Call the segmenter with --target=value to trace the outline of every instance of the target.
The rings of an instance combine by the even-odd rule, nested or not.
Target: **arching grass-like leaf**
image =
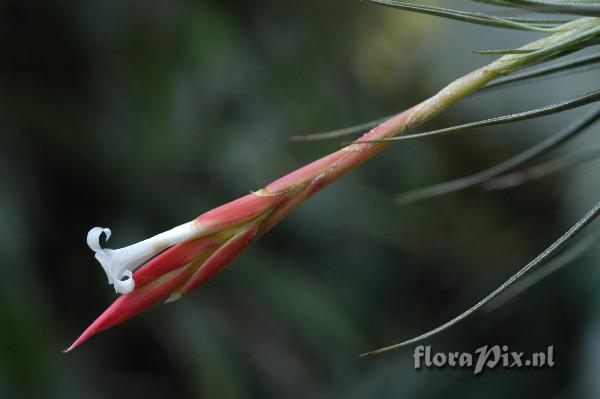
[[[499,79],[476,92],[475,94],[489,92],[487,91],[513,86],[517,84],[534,82],[549,78],[563,76],[570,74],[588,71],[600,67],[600,53],[599,53],[576,58],[563,62],[541,67],[528,71]]]
[[[425,340],[451,327],[470,316],[485,305],[519,281],[531,271],[550,260],[555,255],[569,242],[600,214],[600,201],[582,218],[557,240],[500,286],[484,298],[467,310],[449,321],[432,330],[413,338],[400,343],[362,354],[361,356],[369,356],[393,350]]]
[[[504,0],[500,2],[491,2],[487,1],[485,2],[496,4],[503,3],[506,5],[527,8],[537,12],[550,13],[558,13],[591,16],[600,16],[600,2],[592,0],[572,0],[568,1],[564,0]]]
[[[381,118],[356,125],[348,127],[324,132],[308,135],[301,135],[291,136],[290,139],[292,141],[314,141],[335,138],[360,133],[372,128],[385,121],[393,117],[395,115],[389,115]]]
[[[486,92],[516,85],[529,83],[549,78],[584,72],[600,67],[600,54],[591,54],[561,63],[537,68],[533,70],[499,79],[496,81],[473,93],[471,96],[481,94]],[[291,136],[289,140],[296,141],[313,141],[337,138],[350,135],[362,133],[376,126],[395,115],[389,115],[387,116],[345,128],[338,129],[307,135],[301,135]]]
[[[496,55],[517,54],[528,54],[532,53],[537,50],[533,49],[496,49],[494,50],[473,50],[474,55],[475,54],[482,55]]]
[[[596,160],[600,158],[600,149],[594,149],[575,154],[570,154],[518,171],[505,175],[497,177],[483,184],[483,188],[487,190],[498,190],[510,188],[526,183],[532,180],[538,179],[546,176],[586,162]]]
[[[554,149],[563,144],[575,136],[600,119],[600,107],[599,107],[565,128],[532,147],[507,160],[482,171],[457,179],[414,190],[399,194],[395,197],[395,201],[398,205],[402,205],[455,192],[480,185],[496,177],[507,173],[521,166],[529,161],[546,153]]]
[[[528,54],[522,55],[522,57],[527,57],[527,63],[532,64],[547,59],[555,58],[558,56],[565,55],[579,49],[584,48],[589,45],[597,44],[598,39],[600,35],[600,20],[594,19],[595,24],[587,29],[575,34],[571,35],[567,38]],[[588,20],[583,18],[576,21]]]
[[[485,312],[489,312],[494,310],[506,303],[556,271],[571,263],[595,247],[600,243],[600,232],[596,232],[585,237],[575,243],[569,245],[563,252],[546,264],[530,272],[506,291],[495,298],[484,307]]]
[[[481,127],[493,126],[531,119],[549,115],[572,109],[596,102],[600,100],[600,89],[598,89],[575,98],[561,101],[561,102],[523,112],[491,118],[480,121],[472,122],[446,128],[419,133],[398,136],[385,139],[372,140],[368,140],[357,142],[351,142],[356,144],[365,143],[379,143],[409,140],[433,136],[439,136]]]
[[[518,19],[506,18],[482,13],[457,10],[393,0],[369,0],[374,3],[397,9],[431,15],[470,23],[487,26],[510,29],[546,32],[554,32],[559,28],[553,27],[547,27],[548,23],[546,20],[541,26],[535,22],[523,22]]]

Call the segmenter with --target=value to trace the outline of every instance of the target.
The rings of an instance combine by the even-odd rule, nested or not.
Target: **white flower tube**
[[[100,244],[100,238],[103,233],[106,237],[107,242],[111,235],[111,230],[107,228],[95,227],[90,230],[87,235],[87,244],[95,253],[95,257],[99,262],[107,275],[109,284],[113,284],[116,292],[122,294],[130,293],[135,287],[135,282],[132,276],[132,272],[148,260],[169,247],[192,239],[199,235],[200,231],[196,222],[192,221],[181,225],[160,234],[126,247],[118,249],[102,248]]]

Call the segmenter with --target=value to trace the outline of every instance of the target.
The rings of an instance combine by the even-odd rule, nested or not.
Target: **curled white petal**
[[[135,287],[135,282],[132,276],[132,271],[128,270],[123,271],[120,279],[116,279],[113,284],[117,293],[126,294],[132,291]]]
[[[104,233],[106,237],[106,242],[110,238],[111,230],[107,228],[95,227],[88,232],[87,237],[87,245],[95,252],[103,251],[100,245],[100,236]]]
[[[134,290],[135,284],[132,272],[147,261],[165,249],[176,244],[184,242],[197,237],[202,232],[197,223],[192,221],[147,239],[126,247],[118,249],[102,248],[100,244],[100,238],[103,233],[106,237],[107,241],[111,235],[111,230],[107,228],[95,227],[90,230],[87,235],[87,244],[95,253],[95,257],[101,265],[107,276],[109,284],[113,284],[117,293],[123,294],[127,294]]]

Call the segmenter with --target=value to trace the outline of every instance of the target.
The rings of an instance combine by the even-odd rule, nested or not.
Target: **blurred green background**
[[[469,191],[401,208],[392,204],[393,193],[471,173],[501,160],[538,141],[584,111],[580,110],[531,122],[436,139],[397,144],[344,179],[315,196],[197,292],[173,304],[158,306],[121,326],[101,334],[67,356],[60,352],[116,297],[84,241],[92,226],[108,226],[113,229],[112,247],[120,247],[189,220],[207,210],[242,195],[338,147],[339,142],[291,143],[287,137],[351,125],[396,112],[427,98],[446,83],[490,60],[471,53],[472,49],[513,48],[538,36],[469,26],[382,8],[358,0],[288,1],[35,1],[3,0],[0,11],[0,398],[102,398],[106,397],[183,398],[453,398],[600,397],[600,308],[598,255],[592,252],[492,313],[483,312],[428,342],[435,351],[472,351],[483,345],[505,344],[518,351],[535,352],[554,344],[556,367],[539,370],[494,370],[475,377],[470,370],[413,370],[413,347],[368,359],[358,359],[360,353],[414,336],[442,323],[479,300],[554,240],[598,199],[600,165],[593,163],[506,192]],[[466,99],[427,126],[438,127],[530,108],[585,92],[598,82],[598,72],[589,73]],[[561,151],[593,146],[598,126]],[[466,1],[446,5],[473,6]]]

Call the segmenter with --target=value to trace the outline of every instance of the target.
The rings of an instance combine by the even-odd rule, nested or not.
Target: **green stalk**
[[[384,149],[391,142],[369,142],[394,137],[431,119],[455,102],[480,88],[499,76],[508,74],[520,68],[568,51],[600,33],[600,18],[582,18],[561,26],[560,32],[522,47],[526,54],[509,54],[453,82],[429,99],[381,123],[356,142],[299,169],[277,180],[260,190],[205,213],[192,221],[130,246],[115,250],[100,247],[100,237],[103,233],[108,239],[111,230],[104,228],[93,228],[88,235],[87,242],[115,286],[122,295],[100,316],[83,333],[66,351],[71,350],[98,332],[123,322],[165,299],[172,300],[189,293],[223,269],[253,241],[266,232],[312,195]]]
[[[481,88],[494,79],[511,73],[521,68],[537,63],[546,58],[568,51],[582,42],[600,35],[600,18],[586,16],[560,26],[560,31],[521,47],[520,50],[535,50],[524,54],[508,54],[452,82],[432,97],[413,107],[381,123],[356,141],[340,150],[316,161],[270,184],[254,194],[261,196],[271,196],[295,194],[305,190],[305,198],[337,179],[383,150],[390,142],[372,142],[392,138],[420,125],[428,121],[459,100]],[[290,212],[296,206],[289,208]],[[298,200],[298,205],[303,201]]]

